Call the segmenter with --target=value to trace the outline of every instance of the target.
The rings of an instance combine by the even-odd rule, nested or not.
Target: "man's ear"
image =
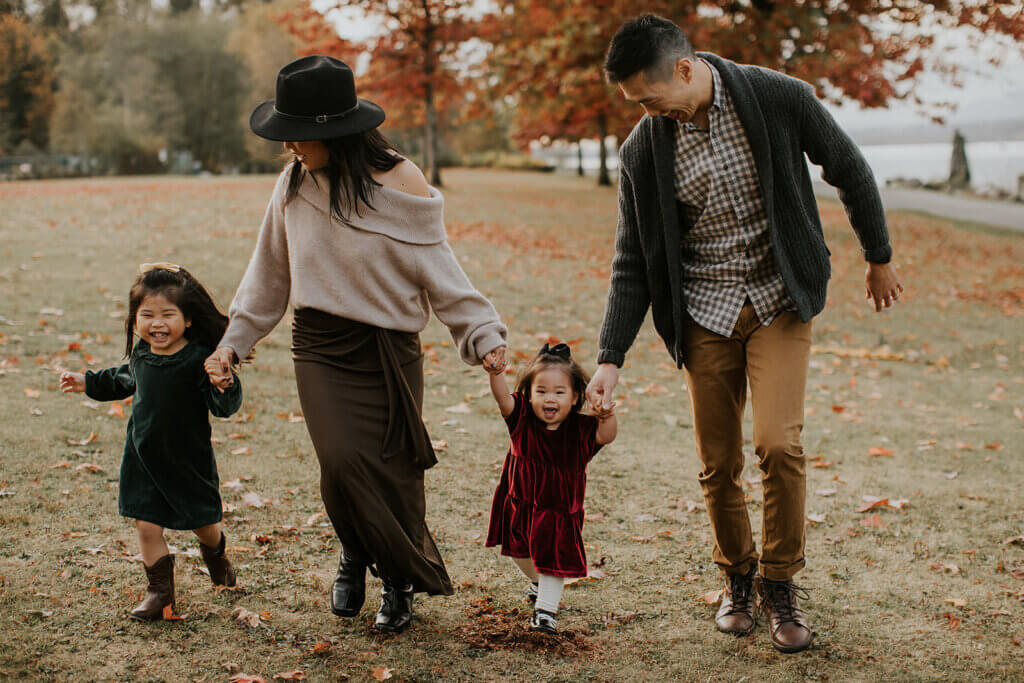
[[[679,59],[676,63],[674,71],[674,75],[686,83],[689,84],[693,79],[695,72],[692,60],[688,57],[684,57]]]

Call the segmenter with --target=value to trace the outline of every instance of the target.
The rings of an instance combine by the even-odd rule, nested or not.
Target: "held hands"
[[[60,377],[60,388],[63,393],[80,393],[85,391],[85,375],[81,373],[63,372]]]
[[[866,299],[873,299],[876,312],[880,312],[883,308],[889,308],[896,302],[903,291],[903,287],[890,263],[884,264],[868,263],[865,276],[866,292]]]
[[[614,414],[614,407],[613,394],[618,381],[618,367],[612,363],[601,363],[586,389],[586,398],[596,416],[600,419],[606,419]]]
[[[235,360],[235,355],[232,349],[228,347],[218,347],[204,362],[204,368],[210,379],[210,383],[217,388],[220,393],[233,384],[233,379],[231,369],[232,364]]]
[[[501,346],[486,354],[483,360],[483,368],[491,375],[498,375],[503,374],[507,366],[507,346]]]

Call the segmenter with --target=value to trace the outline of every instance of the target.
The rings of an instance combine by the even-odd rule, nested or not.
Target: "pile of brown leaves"
[[[560,630],[557,636],[531,631],[527,627],[529,613],[516,607],[507,608],[495,605],[492,597],[484,597],[474,601],[465,610],[466,615],[465,624],[456,629],[456,636],[469,646],[490,650],[523,651],[552,653],[567,657],[577,657],[595,650],[595,645],[589,641],[585,632],[569,629]]]

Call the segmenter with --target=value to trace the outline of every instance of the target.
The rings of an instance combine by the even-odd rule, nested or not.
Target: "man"
[[[609,298],[600,334],[599,367],[586,393],[593,406],[611,403],[620,368],[649,308],[656,328],[680,368],[685,365],[699,456],[703,466],[699,475],[714,535],[713,558],[726,575],[726,590],[715,623],[720,631],[742,635],[754,629],[754,578],[758,576],[772,644],[783,653],[809,648],[813,635],[796,598],[803,592],[792,579],[804,565],[805,463],[800,438],[813,317],[824,308],[830,263],[805,158],[822,167],[826,181],[837,187],[867,261],[866,292],[878,311],[896,301],[903,290],[889,262],[892,254],[879,192],[866,161],[814,95],[811,85],[767,69],[737,64],[708,53],[695,53],[680,27],[658,16],[646,15],[625,22],[611,42],[604,67],[608,81],[618,85],[627,100],[639,103],[647,113],[620,148],[619,216]],[[765,512],[761,554],[756,553],[740,479],[744,463],[741,426],[748,380],[753,404],[755,453],[762,473]]]

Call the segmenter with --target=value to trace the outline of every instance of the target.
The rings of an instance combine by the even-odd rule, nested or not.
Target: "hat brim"
[[[360,98],[356,109],[343,118],[321,123],[284,118],[275,111],[273,99],[258,106],[252,113],[249,121],[251,130],[258,136],[275,141],[301,141],[322,140],[360,133],[378,127],[385,119],[385,112],[381,107],[371,101]]]

